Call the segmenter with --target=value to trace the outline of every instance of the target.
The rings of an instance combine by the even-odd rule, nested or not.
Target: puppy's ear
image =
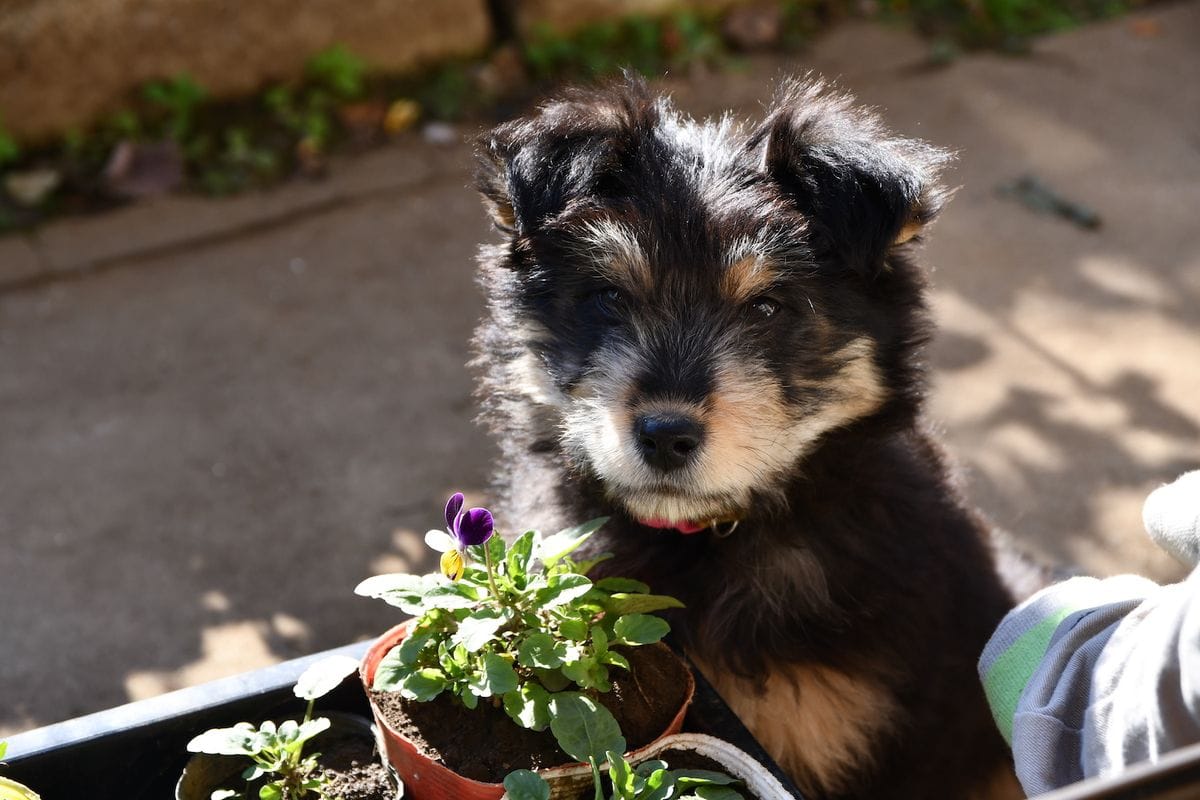
[[[874,277],[887,267],[889,253],[901,245],[917,239],[949,196],[936,177],[950,155],[921,142],[893,137],[872,113],[854,107],[849,97],[829,92],[821,82],[801,82],[786,84],[765,121],[750,138],[748,146],[761,150],[762,168],[808,219],[814,245],[823,254],[862,274]]]
[[[560,214],[572,200],[603,195],[611,188],[606,178],[616,175],[640,142],[650,139],[659,117],[659,107],[641,79],[628,78],[623,82],[600,90],[571,92],[545,105],[535,114],[499,126],[479,138],[476,184],[497,227],[509,235],[528,235],[533,229]]]

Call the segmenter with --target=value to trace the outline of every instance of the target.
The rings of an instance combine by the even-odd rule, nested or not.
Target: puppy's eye
[[[624,302],[624,297],[621,291],[614,287],[608,287],[593,293],[590,297],[591,302],[599,313],[607,320],[611,322],[619,321]]]
[[[781,307],[779,302],[769,297],[760,297],[752,302],[750,305],[751,310],[758,316],[762,318],[769,318],[775,315],[779,311]]]

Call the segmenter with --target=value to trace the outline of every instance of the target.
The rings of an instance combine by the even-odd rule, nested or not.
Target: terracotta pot
[[[405,785],[407,800],[499,800],[505,795],[502,783],[486,783],[466,778],[424,755],[402,734],[389,725],[372,699],[371,703],[381,747],[388,761]],[[575,763],[538,771],[540,775],[551,785],[551,799],[573,797],[581,787],[590,785],[592,780],[590,766]],[[368,691],[373,684],[376,669],[385,655],[406,637],[410,620],[391,629],[374,642],[363,658],[359,673],[364,686]],[[687,687],[684,701],[671,722],[655,742],[632,752],[626,757],[643,760],[662,738],[680,732],[686,711],[692,700],[695,686],[691,673],[687,671]],[[649,645],[666,648],[665,644]]]

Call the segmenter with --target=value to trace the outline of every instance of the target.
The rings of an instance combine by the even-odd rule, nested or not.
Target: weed
[[[363,94],[366,63],[342,45],[338,44],[312,56],[306,64],[305,73],[309,80],[317,86],[333,93],[336,97],[347,100],[359,98]]]
[[[170,80],[149,82],[143,87],[142,94],[144,100],[165,115],[164,126],[164,133],[178,143],[183,144],[189,138],[193,131],[196,112],[207,97],[206,91],[188,75],[181,73]]]
[[[16,162],[21,157],[21,150],[15,138],[10,135],[4,127],[0,118],[0,167]]]

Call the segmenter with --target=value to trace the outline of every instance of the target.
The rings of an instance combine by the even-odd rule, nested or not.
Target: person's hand
[[[1183,474],[1172,483],[1160,487],[1148,496],[1143,509],[1143,521],[1148,534],[1165,551],[1177,559],[1194,568],[1200,561],[1200,469]]]

